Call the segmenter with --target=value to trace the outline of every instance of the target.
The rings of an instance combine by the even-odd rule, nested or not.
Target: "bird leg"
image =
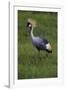
[[[39,60],[41,60],[41,54],[39,49],[38,54]]]
[[[48,53],[46,53],[46,57],[48,57]]]

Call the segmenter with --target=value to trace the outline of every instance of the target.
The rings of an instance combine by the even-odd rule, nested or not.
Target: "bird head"
[[[29,18],[27,21],[27,26],[29,33],[32,29],[33,28],[37,27],[36,26],[36,21],[33,20]]]

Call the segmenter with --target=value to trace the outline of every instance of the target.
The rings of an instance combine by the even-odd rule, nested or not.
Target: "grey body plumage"
[[[48,44],[48,41],[44,40],[40,39],[42,38],[37,37],[34,39],[32,39],[32,44],[39,50],[45,50],[46,48],[46,44]]]

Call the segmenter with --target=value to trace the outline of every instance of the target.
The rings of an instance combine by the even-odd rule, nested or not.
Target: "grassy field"
[[[58,68],[57,61],[57,13],[55,12],[51,13],[53,12],[40,12],[24,11],[20,11],[19,9],[18,14],[18,79],[25,79],[40,78],[50,78],[57,77],[57,68],[58,70],[57,66]],[[51,43],[52,49],[52,53],[47,55],[48,54],[44,51],[41,51],[39,55],[39,53],[36,48],[32,45],[29,33],[28,32],[26,26],[28,17],[29,18],[31,18],[37,21],[37,26],[34,30],[34,34],[35,36],[39,36],[43,38],[45,38]]]

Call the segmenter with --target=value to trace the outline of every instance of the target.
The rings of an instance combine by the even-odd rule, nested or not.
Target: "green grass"
[[[39,78],[50,78],[57,77],[57,68],[58,70],[57,66],[58,68],[57,61],[57,13],[55,12],[51,13],[53,12],[40,12],[24,11],[20,11],[19,9],[18,14],[18,79],[24,79]],[[29,33],[28,32],[26,27],[27,19],[30,18],[31,18],[37,21],[37,26],[34,30],[34,35],[36,36],[40,36],[41,38],[45,38],[50,42],[52,47],[52,52],[53,50],[52,54],[51,54],[46,55],[48,54],[44,51],[41,51],[39,55],[39,53],[36,48],[32,45]]]

